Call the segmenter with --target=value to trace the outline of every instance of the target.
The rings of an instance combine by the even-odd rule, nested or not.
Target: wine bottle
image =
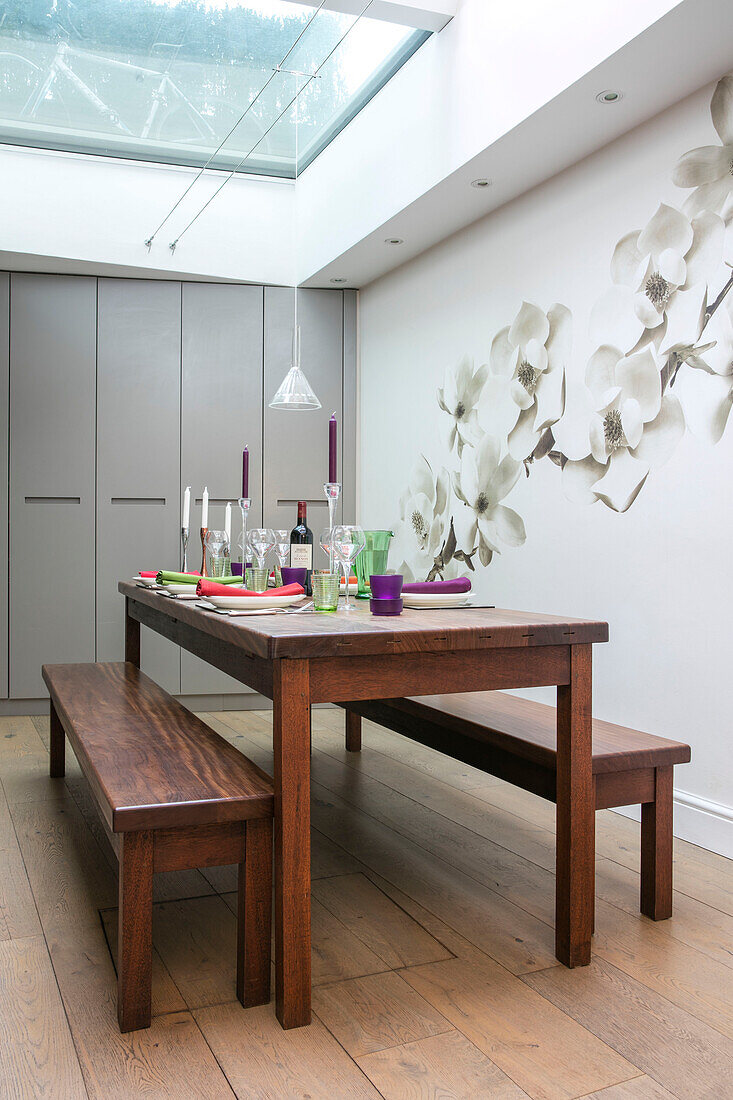
[[[297,510],[297,522],[290,535],[290,565],[294,568],[307,568],[305,589],[308,596],[312,595],[311,578],[313,563],[313,535],[307,524],[307,501],[298,501]]]

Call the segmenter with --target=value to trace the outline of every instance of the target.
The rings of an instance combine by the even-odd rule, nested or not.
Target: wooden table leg
[[[140,622],[132,617],[130,613],[130,602],[128,597],[125,597],[125,661],[134,665],[140,669]]]
[[[345,746],[347,751],[354,752],[360,751],[362,747],[362,721],[361,716],[346,708],[345,713]]]
[[[65,773],[65,732],[57,713],[52,699],[50,705],[50,777],[63,777]]]
[[[592,647],[588,644],[570,646],[570,682],[558,687],[557,725],[556,884],[556,957],[569,968],[590,963],[595,883],[595,812],[592,767]]]
[[[310,694],[308,661],[300,659],[281,659],[273,662],[273,730],[275,809],[275,942],[276,964],[276,1014],[283,1028],[293,1028],[309,1024],[311,1018],[310,802]]]

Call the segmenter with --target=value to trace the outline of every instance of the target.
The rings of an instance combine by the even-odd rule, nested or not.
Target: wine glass
[[[224,576],[226,568],[226,561],[229,554],[229,539],[225,530],[216,530],[209,528],[205,537],[205,545],[210,557],[211,573],[212,578],[218,578]]]
[[[276,538],[272,529],[256,528],[249,531],[249,544],[255,555],[259,569],[265,567],[267,554],[272,550],[275,545]]]
[[[278,562],[280,575],[280,583],[282,583],[282,568],[288,564],[290,549],[290,534],[287,530],[281,529],[272,531],[275,539],[274,547]]]
[[[332,546],[335,557],[342,567],[344,572],[345,594],[345,603],[344,608],[347,612],[352,609],[349,599],[349,581],[352,565],[364,547],[366,542],[365,534],[361,527],[354,525],[339,525],[332,530]]]
[[[319,537],[320,546],[329,559],[329,565],[331,564],[332,558],[331,554],[332,546],[332,540],[333,528],[329,527],[325,527],[322,531]]]

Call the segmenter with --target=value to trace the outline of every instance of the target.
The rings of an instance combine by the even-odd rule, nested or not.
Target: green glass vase
[[[355,566],[358,583],[357,598],[366,599],[371,597],[369,579],[371,575],[381,575],[386,573],[390,541],[393,537],[393,532],[388,530],[364,530],[366,541],[364,548],[357,557]]]

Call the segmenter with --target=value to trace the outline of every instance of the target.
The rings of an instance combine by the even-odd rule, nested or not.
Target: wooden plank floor
[[[314,1018],[312,1027],[283,1033],[270,1006],[244,1011],[234,994],[236,876],[234,867],[156,876],[154,925],[153,1025],[149,1031],[120,1036],[115,1017],[116,901],[114,856],[97,821],[87,785],[70,753],[66,780],[47,778],[48,719],[0,718],[0,1096],[14,1100],[147,1097],[328,1100],[377,1099],[604,1100],[722,1100],[733,1095],[733,863],[681,841],[675,845],[675,916],[657,925],[638,915],[638,824],[608,810],[598,815],[598,897],[594,963],[572,973],[557,964],[553,956],[554,860],[553,807],[532,796],[366,723],[362,754],[344,752],[342,712],[322,710],[313,713],[313,952]],[[203,717],[265,769],[272,770],[270,719],[266,712],[228,713]]]

